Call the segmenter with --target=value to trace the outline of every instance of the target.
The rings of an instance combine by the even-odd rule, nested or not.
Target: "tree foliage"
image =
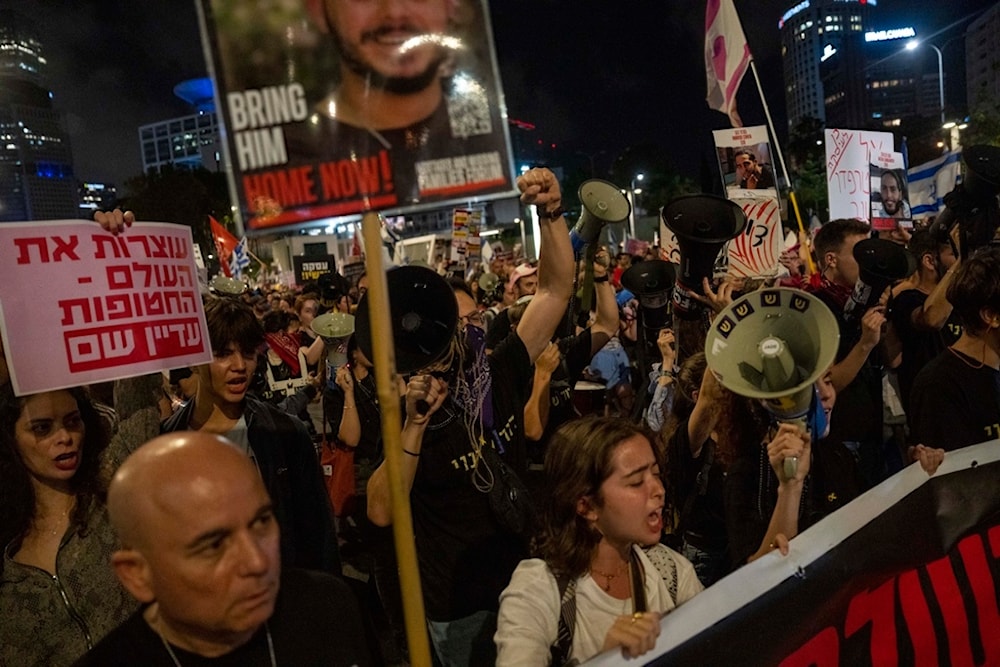
[[[189,226],[192,230],[193,241],[201,246],[204,255],[210,254],[214,248],[207,216],[211,215],[225,225],[231,217],[231,206],[225,174],[204,169],[188,170],[165,166],[158,171],[152,170],[148,173],[128,180],[125,185],[126,193],[121,205],[134,212],[138,220],[182,224]]]

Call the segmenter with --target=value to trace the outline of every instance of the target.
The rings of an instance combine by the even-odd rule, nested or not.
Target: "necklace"
[[[274,650],[272,636],[269,629],[269,625],[265,621],[265,628],[271,667],[276,667],[276,658]],[[181,663],[170,645],[161,633],[157,631],[162,643],[173,662],[176,667],[182,667]]]
[[[604,578],[606,582],[601,587],[605,592],[609,592],[611,587],[611,582],[622,574],[627,566],[627,563],[619,564],[617,572],[609,573],[603,572],[593,567],[590,568],[591,573]]]
[[[974,359],[957,350],[952,347],[948,347],[948,350],[961,361],[971,368],[977,370],[983,368],[985,364],[985,341],[984,344],[984,349],[983,360],[976,360],[977,363],[973,363],[970,359]]]

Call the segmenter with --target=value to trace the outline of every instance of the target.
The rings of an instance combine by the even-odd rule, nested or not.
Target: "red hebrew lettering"
[[[36,247],[38,254],[38,260],[45,264],[50,261],[46,239],[44,237],[40,238],[13,239],[19,253],[17,261],[18,265],[31,263],[31,248]]]
[[[940,606],[944,622],[950,658],[949,665],[973,665],[968,620],[959,586],[949,557],[944,557],[926,566],[936,598]]]
[[[1000,611],[998,611],[996,583],[991,574],[982,538],[978,535],[972,535],[962,540],[958,546],[976,604],[980,636],[982,640],[985,659],[983,665],[1000,665]]]
[[[899,598],[908,633],[911,639],[915,655],[913,667],[936,667],[938,654],[937,639],[926,598],[922,589],[917,570],[912,570],[899,575]]]
[[[68,239],[63,239],[59,237],[51,237],[55,245],[52,257],[54,261],[60,261],[64,258],[71,260],[79,260],[76,250],[78,243],[78,238],[75,234]]]
[[[891,579],[872,591],[861,592],[853,598],[849,604],[844,626],[845,637],[851,636],[866,626],[871,624],[871,665],[898,665],[894,604],[895,581]]]
[[[839,640],[836,630],[831,627],[827,627],[809,640],[781,662],[779,667],[837,667],[839,663]]]
[[[130,257],[129,249],[124,238],[120,236],[119,237],[99,235],[96,234],[91,237],[95,245],[95,259],[105,259],[108,257],[107,248],[110,247],[114,258]]]

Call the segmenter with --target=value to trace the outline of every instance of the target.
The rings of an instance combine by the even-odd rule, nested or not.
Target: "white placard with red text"
[[[876,162],[879,155],[894,152],[894,139],[892,133],[844,129],[826,129],[825,134],[826,174],[828,181],[830,219],[853,218],[868,222],[871,217],[871,184],[870,165]]]
[[[173,368],[208,363],[213,358],[200,295],[190,227],[163,223],[136,223],[123,235],[115,236],[89,221],[48,221],[0,224],[0,327],[14,391],[20,395],[111,380]]]

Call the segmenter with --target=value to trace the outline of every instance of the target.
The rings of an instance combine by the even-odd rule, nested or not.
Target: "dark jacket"
[[[341,571],[336,536],[329,499],[315,449],[302,423],[271,405],[249,394],[243,403],[249,443],[274,507],[281,530],[281,553],[283,566],[328,571],[339,575]],[[164,433],[188,429],[195,401],[191,400],[163,423],[160,430]]]

